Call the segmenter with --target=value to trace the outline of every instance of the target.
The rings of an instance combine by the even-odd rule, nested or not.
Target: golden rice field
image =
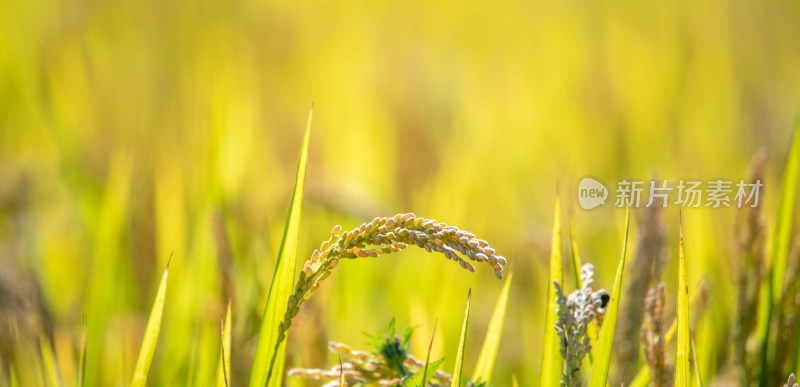
[[[800,367],[800,229],[798,225],[800,168],[800,3],[793,1],[558,2],[545,0],[406,2],[42,0],[0,2],[0,386],[486,386],[792,386]]]

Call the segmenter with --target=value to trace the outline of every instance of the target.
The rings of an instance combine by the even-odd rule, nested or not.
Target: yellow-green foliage
[[[506,278],[505,283],[499,296],[492,315],[475,368],[472,378],[473,381],[482,381],[487,383],[491,383],[492,372],[494,368],[500,344],[508,302],[508,299],[513,276],[510,273]]]
[[[616,273],[610,300],[607,309],[605,318],[598,337],[597,346],[594,353],[595,357],[591,370],[589,382],[589,387],[603,387],[608,383],[608,379],[617,314],[621,297],[622,282],[627,252],[629,227],[630,225],[630,209],[626,213],[621,256]]]
[[[562,244],[561,231],[560,206],[559,195],[556,195],[554,217],[552,232],[552,241],[550,247],[549,274],[546,297],[547,301],[544,329],[544,344],[542,348],[542,363],[539,385],[544,386],[554,386],[558,384],[562,374],[563,360],[560,353],[559,338],[554,329],[557,313],[558,305],[556,301],[556,291],[552,281],[563,282]]]
[[[775,267],[767,305],[778,299],[791,263],[789,242],[797,233],[797,211],[785,210],[797,200],[796,161],[784,164],[797,104],[800,87],[800,15],[793,1],[605,2],[514,0],[491,4],[475,1],[348,2],[252,0],[88,1],[0,0],[0,294],[0,385],[38,386],[59,376],[61,385],[118,386],[132,382],[163,268],[174,250],[157,342],[146,382],[153,386],[209,385],[217,382],[221,354],[220,319],[231,302],[230,385],[248,384],[256,352],[260,366],[271,360],[270,329],[260,330],[277,266],[295,182],[308,105],[316,100],[296,254],[305,261],[336,223],[349,230],[380,215],[412,212],[454,223],[479,235],[516,263],[501,344],[491,373],[493,384],[535,386],[540,382],[546,332],[553,330],[548,309],[554,185],[558,180],[563,212],[571,207],[582,261],[596,266],[595,287],[611,290],[619,262],[618,224],[624,210],[614,207],[614,184],[624,178],[646,180],[656,168],[663,179],[743,178],[751,156],[762,146],[768,155],[761,205],[770,236],[768,259]],[[325,350],[327,337],[356,344],[394,315],[406,326],[419,326],[408,352],[427,354],[433,321],[439,321],[430,359],[446,358],[440,369],[454,370],[467,289],[474,289],[462,374],[472,376],[495,303],[504,286],[488,269],[471,274],[415,248],[395,258],[344,262],[294,320],[286,353],[287,367],[334,367]],[[698,369],[709,386],[724,372],[736,312],[734,208],[684,210],[688,284],[708,275],[711,301],[694,328]],[[677,303],[677,206],[671,203],[664,213],[665,245],[674,247],[663,268],[669,306]],[[584,212],[574,199],[579,180],[592,175],[611,190],[605,206]],[[750,340],[757,345],[778,321],[778,311]],[[293,285],[301,267],[295,267],[280,279]],[[766,362],[780,349],[764,345]],[[612,360],[608,383],[619,382]]]
[[[148,377],[158,341],[161,328],[162,318],[165,305],[169,267],[164,271],[148,320],[147,325],[142,342],[132,380],[130,385],[133,387],[141,387],[145,386]]]
[[[308,154],[312,113],[310,112],[308,118],[306,129],[297,169],[294,189],[290,203],[285,226],[279,250],[264,312],[250,380],[250,387],[273,386],[281,386],[286,350],[286,343],[279,328],[284,319],[284,313],[289,302],[294,286],[302,204]]]
[[[463,383],[462,378],[464,359],[464,352],[466,348],[466,338],[468,326],[470,308],[471,294],[471,289],[467,298],[460,338],[456,353],[455,367],[452,376],[452,386],[457,387],[461,387]]]

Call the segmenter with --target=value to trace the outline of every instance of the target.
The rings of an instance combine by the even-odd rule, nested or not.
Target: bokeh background
[[[4,384],[12,361],[25,365],[15,371],[35,385],[40,332],[52,339],[61,370],[65,385],[72,385],[83,323],[88,325],[87,385],[111,386],[128,384],[161,271],[173,253],[164,322],[150,380],[153,385],[206,385],[215,378],[220,317],[229,298],[233,304],[233,384],[246,383],[283,227],[307,114],[315,101],[299,257],[302,262],[337,223],[349,229],[375,217],[410,211],[473,231],[510,259],[515,278],[493,383],[509,386],[513,371],[523,386],[538,385],[554,202],[558,190],[564,214],[572,213],[583,260],[596,264],[597,284],[610,289],[621,248],[624,211],[609,205],[587,212],[576,205],[577,182],[590,175],[612,187],[620,179],[741,179],[758,149],[767,150],[767,176],[761,204],[767,219],[773,218],[780,173],[800,95],[800,2],[786,0],[762,1],[725,0],[656,2],[564,0],[349,2],[290,1],[14,0],[0,2],[0,349]],[[363,347],[364,333],[384,329],[393,315],[401,326],[418,325],[410,351],[423,358],[435,321],[439,320],[432,357],[446,356],[444,370],[451,370],[468,288],[474,292],[465,367],[471,373],[502,283],[485,269],[472,275],[441,257],[411,249],[395,256],[344,262],[303,310],[288,342],[292,366],[330,368],[336,360],[324,350],[328,339]],[[707,277],[710,301],[695,331],[702,376],[710,383],[724,383],[735,299],[735,208],[683,210],[690,285]],[[663,273],[671,306],[677,277],[678,207],[672,205],[663,214],[667,262]],[[640,226],[634,219],[631,232],[632,252]]]

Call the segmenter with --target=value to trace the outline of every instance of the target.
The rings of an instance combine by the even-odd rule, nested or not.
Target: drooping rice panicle
[[[477,238],[473,233],[429,219],[418,217],[411,212],[388,217],[379,217],[350,231],[342,232],[342,227],[338,225],[332,229],[330,239],[322,243],[319,249],[314,251],[300,273],[293,293],[290,297],[283,319],[279,326],[276,347],[285,339],[292,320],[297,314],[302,303],[309,299],[342,259],[351,259],[377,257],[398,252],[411,245],[415,245],[429,252],[442,253],[447,259],[455,261],[463,268],[471,272],[475,272],[475,267],[470,261],[484,264],[491,267],[498,279],[502,279],[507,260],[501,256],[484,240]],[[270,367],[270,375],[275,359],[274,355]]]

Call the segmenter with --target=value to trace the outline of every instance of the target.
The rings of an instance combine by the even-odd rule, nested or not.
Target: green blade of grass
[[[478,361],[472,379],[474,381],[483,381],[488,385],[491,381],[491,376],[499,347],[505,314],[507,307],[509,292],[513,274],[509,273],[495,307],[479,356]]]
[[[702,378],[696,356],[697,347],[692,338],[691,343],[691,352],[692,372],[694,375],[693,381],[694,383],[693,385],[697,387],[703,387]]]
[[[82,334],[80,356],[79,362],[78,385],[79,387],[83,387],[85,380],[86,356],[88,340],[88,330],[85,317],[84,316],[84,321]]]
[[[463,366],[464,352],[466,344],[466,337],[468,326],[469,312],[470,310],[471,288],[468,293],[468,297],[466,303],[465,314],[463,322],[459,344],[456,355],[455,366],[451,386],[456,387],[460,387],[462,383],[461,380]]]
[[[226,314],[221,325],[221,332],[220,358],[218,364],[218,368],[217,387],[226,387],[230,386],[230,377],[231,341],[231,301],[229,300],[227,305]]]
[[[294,286],[299,235],[299,228],[310,133],[310,128],[313,110],[313,105],[312,110],[309,114],[303,143],[298,164],[294,189],[291,200],[285,226],[265,309],[262,320],[250,382],[251,387],[264,387],[269,381],[269,386],[281,386],[286,349],[286,342],[279,339],[278,334],[279,327]]]
[[[783,293],[784,278],[787,270],[789,252],[791,241],[791,231],[794,215],[794,209],[798,193],[798,184],[800,184],[800,134],[800,117],[796,120],[785,162],[778,200],[776,217],[772,237],[771,253],[768,265],[767,283],[760,294],[758,327],[762,343],[759,386],[764,387],[769,386],[770,361],[775,341],[771,334],[772,317],[774,306],[779,304]],[[800,349],[800,335],[795,346],[792,361],[792,369],[795,369]]]
[[[556,301],[556,293],[553,280],[563,283],[562,250],[560,207],[559,195],[557,193],[556,197],[549,274],[547,300],[547,306],[545,322],[545,331],[543,351],[543,356],[540,379],[540,386],[557,386],[560,382],[563,365],[563,361],[560,354],[559,338],[555,329],[555,321],[557,317],[557,313],[558,305]]]
[[[691,385],[690,372],[691,367],[690,360],[689,304],[689,300],[686,269],[686,263],[682,225],[679,228],[680,241],[679,256],[679,270],[677,304],[677,343],[675,373],[675,386],[680,387],[686,387]]]
[[[422,374],[420,386],[427,386],[428,377],[428,373],[430,362],[430,356],[432,349],[438,323],[438,319],[434,324],[433,331],[426,357],[425,366]]]
[[[589,387],[604,387],[607,382],[608,375],[611,357],[611,351],[614,338],[614,332],[618,309],[620,301],[622,282],[627,250],[628,236],[630,221],[630,207],[626,212],[625,228],[623,242],[622,253],[615,279],[611,298],[608,304],[598,340],[598,344],[595,353],[595,360],[592,367],[590,375]]]
[[[786,158],[778,201],[772,252],[772,260],[774,267],[774,276],[775,280],[772,285],[772,296],[773,302],[778,302],[782,295],[785,276],[787,269],[789,252],[791,247],[792,227],[798,191],[800,184],[800,134],[800,118],[798,118],[792,137],[791,143]]]
[[[575,232],[574,219],[570,210],[569,219],[569,232],[571,251],[571,258],[577,289],[581,289],[583,286],[583,282],[581,278],[581,272],[582,262],[580,258]],[[593,353],[597,343],[597,329],[594,321],[590,321],[587,326],[587,335],[590,339],[590,342],[592,347],[588,354],[587,358],[590,365],[593,363]]]
[[[45,380],[45,385],[54,387],[61,386],[61,381],[60,373],[56,364],[55,357],[50,340],[46,335],[42,334],[39,339],[41,357]]]
[[[773,248],[773,262],[777,263],[780,259],[781,268],[777,278],[781,287],[786,272],[791,244],[791,230],[793,222],[800,183],[800,118],[796,118],[790,149],[786,160],[778,206],[778,215],[776,221],[775,244]],[[790,370],[797,370],[800,362],[800,335],[796,335],[797,341],[794,348]],[[800,319],[796,328],[800,330]],[[775,296],[773,300],[779,300]]]
[[[426,373],[418,373],[411,376],[404,382],[404,386],[415,387],[428,387],[429,374],[435,374],[441,364],[446,358],[442,358],[440,359],[429,363],[431,364],[426,364]]]
[[[166,296],[167,282],[168,278],[169,262],[168,262],[163,274],[151,312],[147,324],[144,337],[134,372],[133,378],[131,384],[132,387],[140,387],[145,386],[150,369],[157,344],[160,331],[161,323]]]
[[[574,277],[576,282],[577,289],[582,288],[583,284],[581,277],[581,272],[582,262],[580,258],[577,242],[577,238],[575,234],[575,228],[573,215],[570,209],[568,219],[568,228],[570,241],[571,253],[571,259],[573,270]]]

